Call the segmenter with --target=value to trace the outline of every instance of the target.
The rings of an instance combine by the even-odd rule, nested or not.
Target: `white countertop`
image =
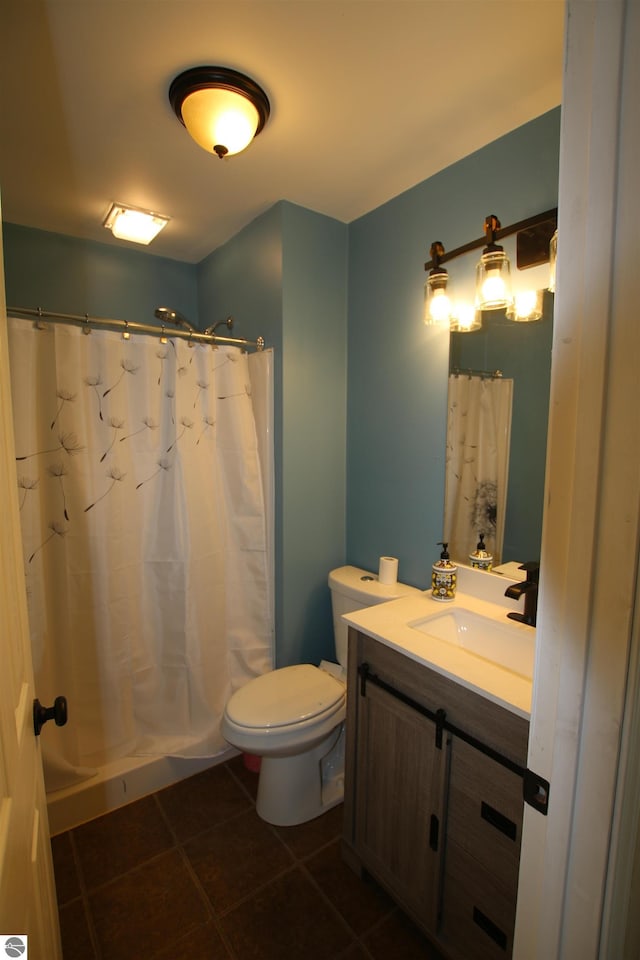
[[[362,609],[343,616],[346,622],[393,649],[480,694],[526,719],[530,719],[532,681],[457,645],[440,640],[408,625],[423,618],[458,606],[508,625],[515,632],[516,640],[535,648],[535,628],[505,618],[508,610],[519,610],[520,604],[503,599],[505,587],[513,580],[480,573],[480,577],[490,577],[492,582],[475,581],[488,588],[484,592],[491,600],[458,589],[455,600],[448,602],[440,602],[432,599],[430,591],[418,592],[409,596]],[[474,589],[470,577],[463,576],[458,579],[466,589]]]

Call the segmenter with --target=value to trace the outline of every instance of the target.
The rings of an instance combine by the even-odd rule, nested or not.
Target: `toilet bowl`
[[[256,805],[256,811],[266,822],[283,826],[299,824],[315,818],[342,801],[344,789],[344,725],[346,705],[347,626],[342,620],[342,614],[418,591],[404,584],[382,585],[374,575],[355,567],[345,566],[329,574],[338,665],[323,660],[319,666],[301,664],[280,668],[251,680],[232,695],[225,708],[222,723],[222,734],[231,745],[244,752],[261,758]]]
[[[313,747],[325,739],[345,717],[346,687],[344,681],[336,679],[323,669],[306,664],[281,668],[256,678],[238,691],[230,700],[225,713],[225,737],[242,751],[263,757],[274,756],[290,756]]]

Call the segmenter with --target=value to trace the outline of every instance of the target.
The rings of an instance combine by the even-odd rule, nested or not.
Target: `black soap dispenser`
[[[472,568],[487,571],[491,571],[493,563],[493,555],[487,551],[484,541],[484,534],[480,533],[475,553],[470,553],[469,558]]]
[[[448,550],[448,543],[444,542],[440,542],[437,544],[443,547],[440,558],[432,567],[432,598],[441,602],[449,602],[454,600],[457,586],[457,565],[451,562]]]

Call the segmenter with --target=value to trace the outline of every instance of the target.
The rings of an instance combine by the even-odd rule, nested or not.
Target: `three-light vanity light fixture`
[[[549,263],[549,277],[546,288],[555,291],[555,266],[557,251],[557,210],[555,208],[503,228],[497,216],[493,213],[484,219],[484,237],[470,242],[447,253],[441,241],[435,241],[430,248],[431,259],[425,265],[428,275],[425,283],[424,320],[426,324],[443,325],[456,332],[472,332],[482,326],[482,312],[489,310],[505,310],[508,319],[518,322],[538,320],[542,317],[543,303],[543,290],[521,288],[513,291],[510,260],[498,240],[516,233],[517,270]],[[449,274],[442,264],[480,247],[484,247],[476,268],[475,302],[453,301],[449,285]]]

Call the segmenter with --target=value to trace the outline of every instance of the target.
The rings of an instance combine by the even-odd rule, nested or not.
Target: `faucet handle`
[[[526,580],[537,583],[539,579],[539,561],[528,561],[519,566],[519,569],[526,572]]]

